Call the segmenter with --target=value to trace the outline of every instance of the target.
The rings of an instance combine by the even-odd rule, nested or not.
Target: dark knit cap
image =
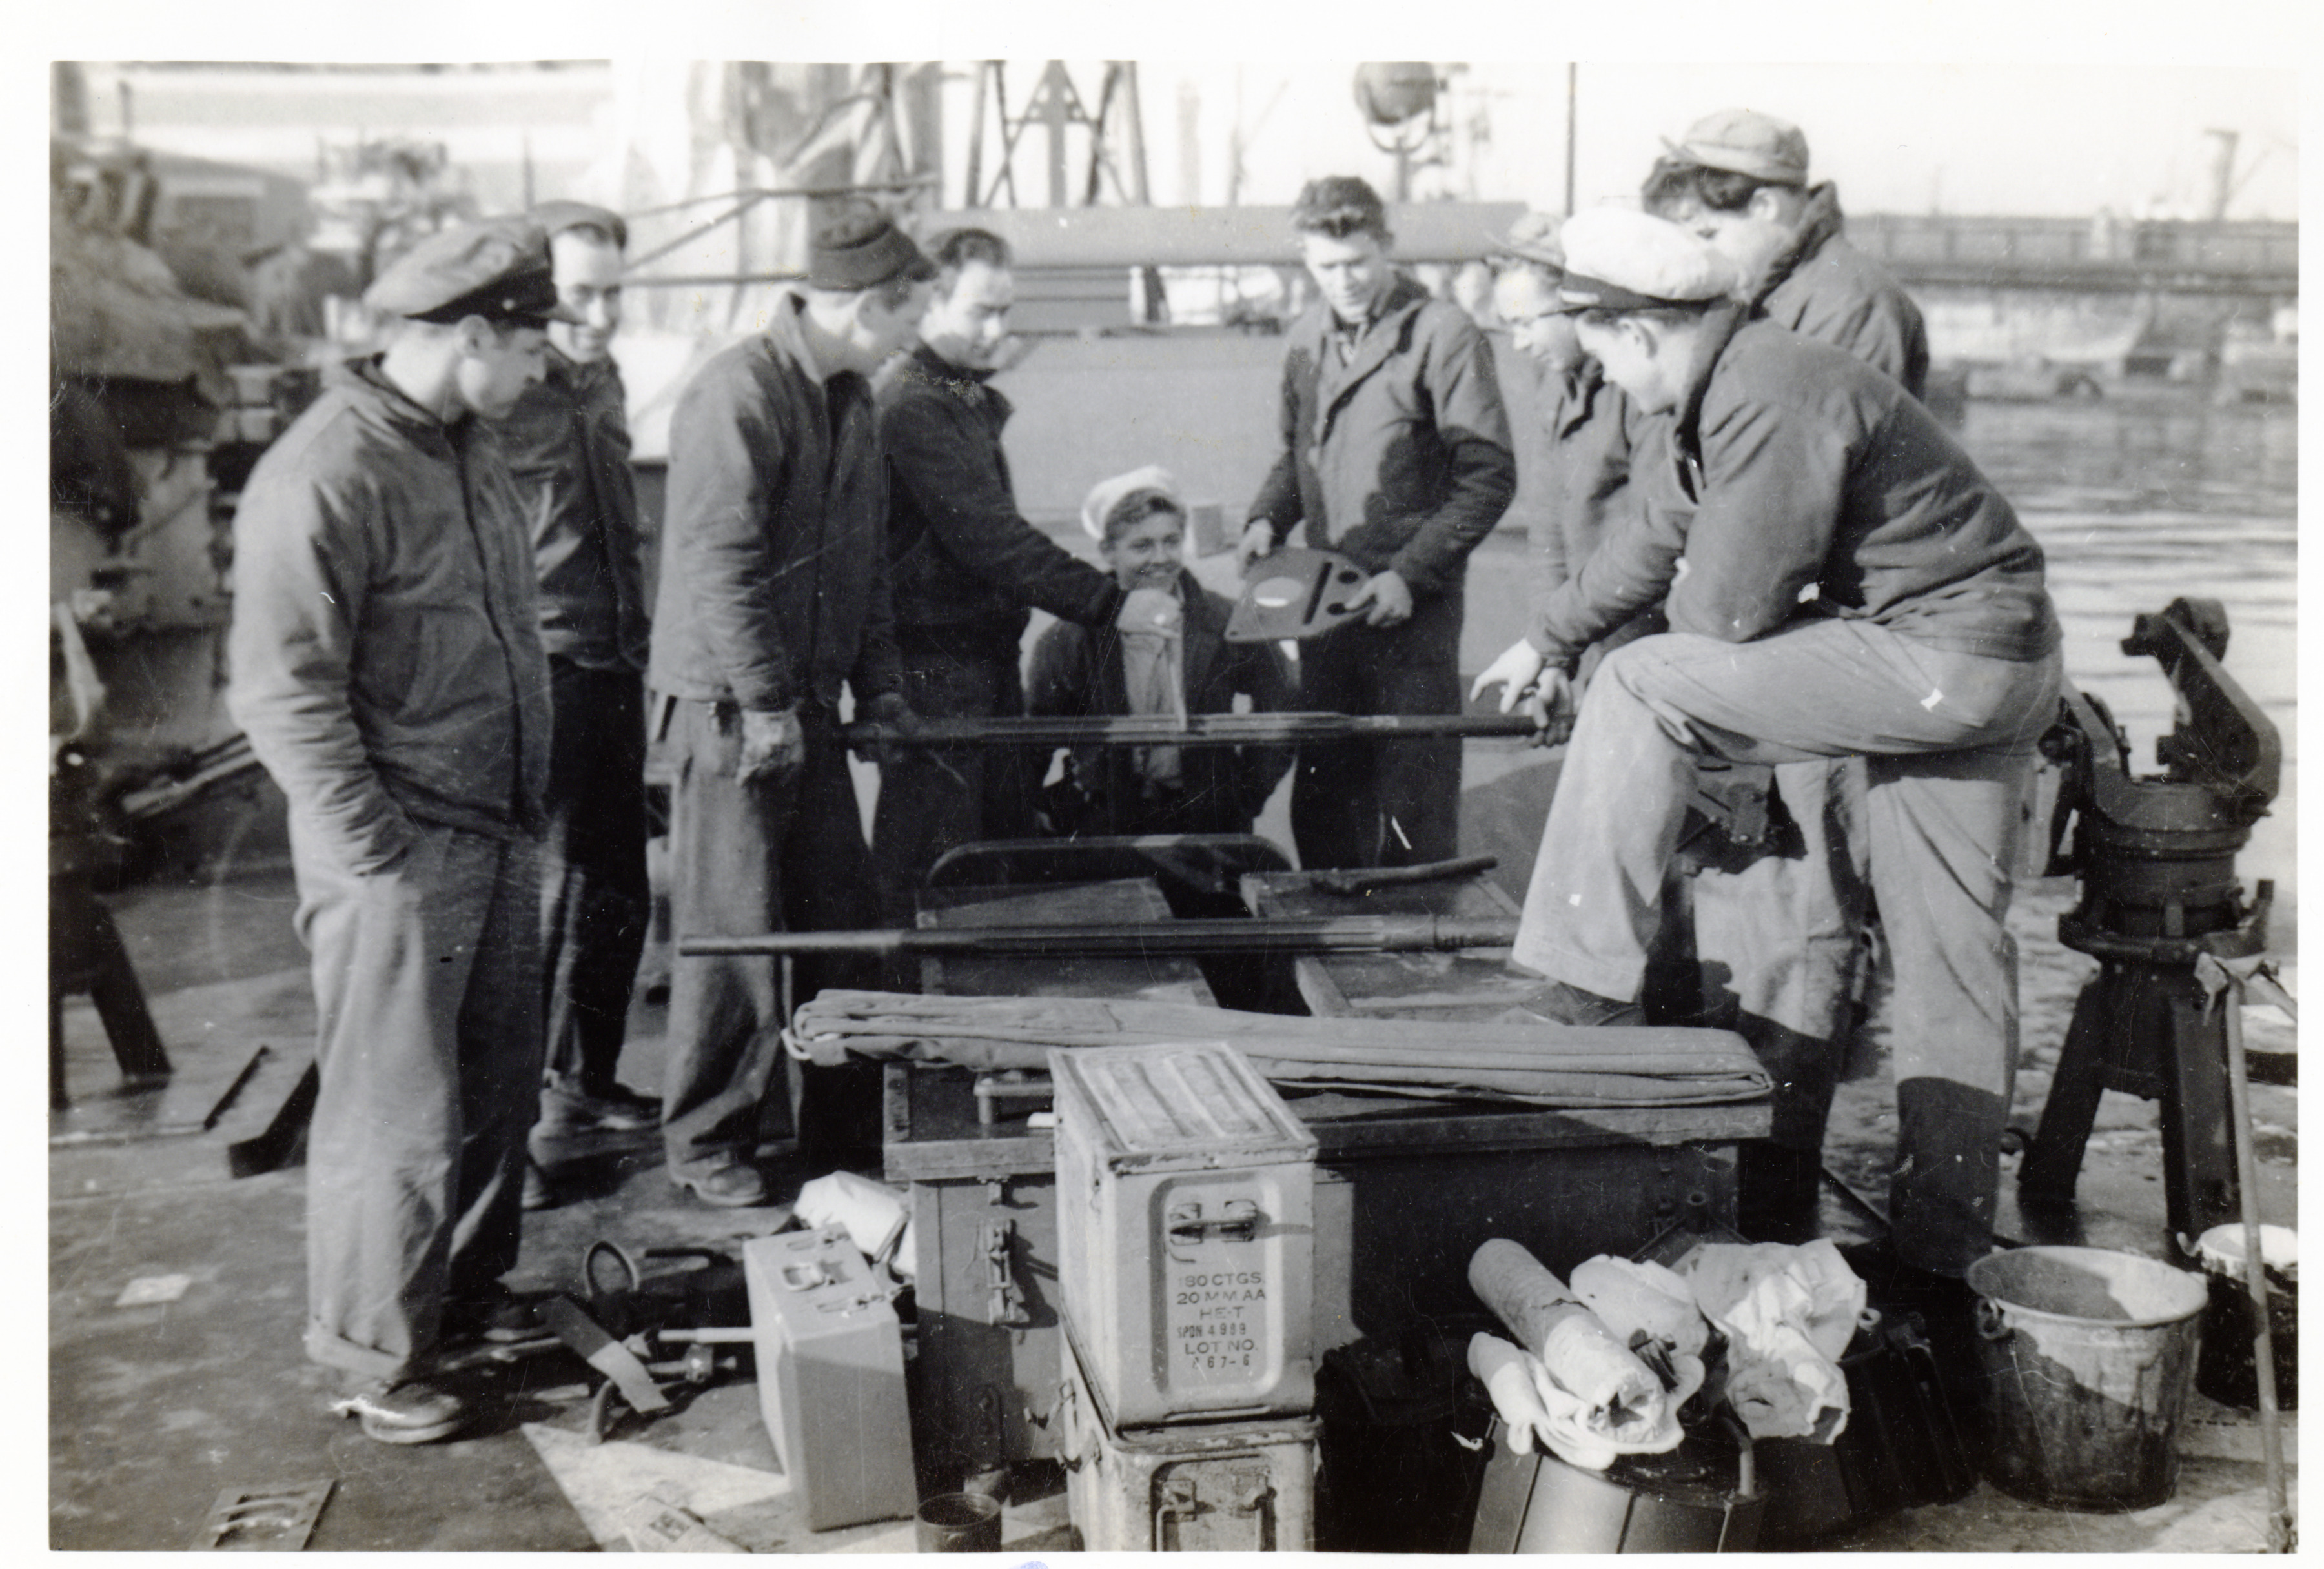
[[[825,225],[812,239],[807,281],[815,288],[841,292],[860,292],[901,279],[933,280],[938,272],[913,241],[884,214],[870,209],[848,213]]]

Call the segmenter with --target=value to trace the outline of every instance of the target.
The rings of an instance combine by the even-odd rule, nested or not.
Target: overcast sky
[[[1581,204],[1634,194],[1655,156],[1700,115],[1725,106],[1752,106],[1796,122],[1808,133],[1815,178],[1837,180],[1847,207],[1861,211],[2080,216],[2100,209],[2197,216],[2209,188],[2213,126],[2238,133],[2233,217],[2298,216],[2297,74],[2290,69],[2134,66],[1680,64],[1591,64],[1578,68],[1576,188]],[[1223,198],[1223,136],[1240,89],[1249,144],[1245,200],[1286,201],[1303,178],[1341,168],[1388,180],[1394,161],[1368,143],[1351,98],[1352,64],[1182,66],[1164,60],[1141,67],[1142,102],[1158,198],[1174,200],[1176,79],[1199,84],[1206,145],[1204,199]],[[1563,202],[1567,70],[1563,62],[1474,59],[1453,78],[1456,106],[1483,103],[1491,116],[1492,143],[1474,155],[1476,196],[1554,206]]]

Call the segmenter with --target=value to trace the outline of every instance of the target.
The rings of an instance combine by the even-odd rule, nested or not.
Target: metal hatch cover
[[[1252,562],[1249,578],[1222,637],[1229,642],[1262,642],[1310,638],[1366,614],[1363,610],[1351,610],[1347,605],[1370,575],[1337,552],[1288,547]]]

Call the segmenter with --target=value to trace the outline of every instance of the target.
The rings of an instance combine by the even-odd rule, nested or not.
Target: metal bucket
[[[1993,1433],[1987,1470],[1995,1484],[2014,1496],[2077,1510],[2112,1511],[2149,1508],[2171,1498],[2177,1481],[2176,1430],[2190,1386],[2207,1291],[2202,1278],[2136,1255],[2089,1247],[2028,1247],[1983,1259],[1968,1271],[1968,1284],[1978,1295],[1978,1352],[1987,1381]]]
[[[2200,1238],[2194,1253],[2205,1271],[2209,1296],[2196,1375],[2196,1389],[2215,1401],[2246,1410],[2258,1408],[2255,1350],[2256,1321],[2245,1278],[2243,1227],[2232,1223],[2209,1229]],[[2297,1300],[2297,1241],[2290,1227],[2263,1226],[2263,1259],[2269,1288],[2268,1311],[2278,1408],[2288,1412],[2298,1406]]]

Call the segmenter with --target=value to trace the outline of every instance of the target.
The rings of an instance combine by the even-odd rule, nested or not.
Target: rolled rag
[[[1687,1282],[1665,1266],[1601,1254],[1574,1268],[1570,1284],[1575,1294],[1618,1336],[1661,1375],[1673,1406],[1681,1405],[1701,1389],[1706,1376],[1704,1355],[1711,1332]]]
[[[1573,1418],[1581,1438],[1624,1453],[1662,1453],[1676,1446],[1683,1437],[1675,1408],[1657,1375],[1520,1243],[1494,1238],[1473,1254],[1468,1275],[1473,1289],[1538,1361],[1547,1381],[1544,1401],[1554,1418],[1562,1414],[1551,1390],[1568,1396],[1580,1407]]]

